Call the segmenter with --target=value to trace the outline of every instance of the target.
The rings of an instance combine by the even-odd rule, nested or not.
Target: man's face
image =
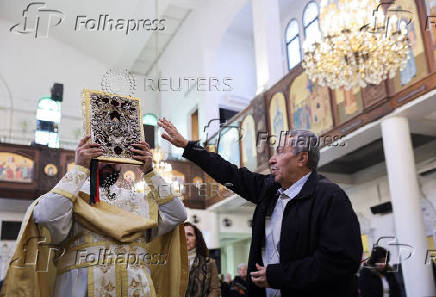
[[[275,181],[279,183],[285,189],[291,186],[296,176],[298,176],[298,172],[299,166],[298,162],[299,156],[294,156],[294,148],[291,146],[293,138],[288,136],[280,139],[280,143],[277,147],[276,151],[269,161],[271,172],[275,176]]]
[[[242,266],[238,269],[240,270],[238,271],[240,276],[244,278],[247,276],[247,268],[244,264],[244,266]]]

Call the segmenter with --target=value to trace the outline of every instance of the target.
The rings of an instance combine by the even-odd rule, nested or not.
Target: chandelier
[[[162,150],[158,147],[154,149],[150,149],[153,155],[153,161],[154,165],[153,168],[159,173],[157,174],[161,175],[168,183],[171,178],[171,172],[172,168],[171,164],[168,163],[164,161],[167,157],[167,153]]]
[[[348,90],[356,86],[365,87],[369,84],[378,84],[384,80],[395,76],[398,69],[404,69],[408,58],[408,52],[407,23],[401,22],[401,17],[395,14],[385,15],[382,7],[378,0],[341,0],[331,1],[322,0],[321,5],[320,24],[324,37],[314,43],[307,38],[303,44],[304,56],[302,64],[311,80],[323,86],[327,86],[333,89],[344,87]]]

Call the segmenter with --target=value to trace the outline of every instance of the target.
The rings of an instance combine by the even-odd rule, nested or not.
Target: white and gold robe
[[[149,269],[149,265],[158,265],[164,263],[166,255],[155,255],[147,253],[146,244],[154,238],[171,231],[178,225],[186,220],[186,211],[181,201],[170,193],[170,188],[161,177],[152,172],[146,175],[145,179],[154,195],[150,195],[112,186],[109,191],[116,194],[114,199],[109,199],[105,193],[100,188],[100,200],[124,210],[157,222],[154,227],[143,232],[143,236],[130,243],[121,243],[111,238],[91,231],[75,219],[73,208],[73,199],[78,196],[80,192],[89,193],[89,170],[80,166],[73,166],[51,192],[44,195],[35,206],[32,214],[35,224],[46,227],[50,232],[52,242],[65,248],[65,253],[55,262],[57,267],[57,276],[53,296],[59,297],[128,296],[140,297],[145,296],[155,296]]]

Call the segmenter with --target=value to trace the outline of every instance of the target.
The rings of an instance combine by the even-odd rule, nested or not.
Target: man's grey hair
[[[285,144],[288,144],[288,137],[292,137],[291,145],[294,149],[294,156],[302,152],[308,152],[308,159],[307,166],[312,170],[316,170],[320,159],[320,154],[319,145],[320,145],[318,136],[314,133],[308,130],[296,129],[295,130],[291,130],[286,133],[286,140]]]
[[[237,267],[238,269],[238,270],[242,268],[243,267],[247,268],[247,265],[244,263],[240,263],[240,265],[239,263]]]

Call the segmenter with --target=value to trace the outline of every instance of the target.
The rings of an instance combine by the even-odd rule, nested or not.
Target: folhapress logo
[[[33,2],[28,5],[26,9],[24,9],[22,14],[23,18],[22,22],[15,25],[10,28],[10,32],[21,34],[28,34],[33,33],[35,38],[42,37],[47,38],[49,33],[50,28],[58,25],[63,22],[64,18],[64,14],[58,10],[47,9],[46,3],[40,2]]]

